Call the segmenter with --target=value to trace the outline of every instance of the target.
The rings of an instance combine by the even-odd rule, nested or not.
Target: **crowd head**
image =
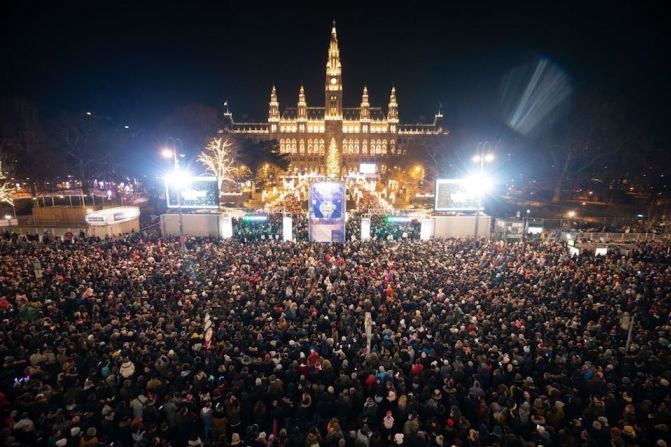
[[[666,446],[669,441],[671,361],[670,292],[668,246],[649,242],[624,255],[570,257],[565,246],[554,242],[511,243],[456,240],[377,240],[326,245],[300,242],[189,239],[184,250],[178,242],[141,233],[117,240],[76,240],[70,244],[14,241],[0,244],[0,380],[1,444],[11,446],[325,446]]]

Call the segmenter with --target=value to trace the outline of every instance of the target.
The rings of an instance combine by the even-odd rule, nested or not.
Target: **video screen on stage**
[[[217,209],[219,206],[219,196],[218,185],[216,177],[191,177],[186,185],[182,185],[181,190],[181,197],[178,197],[178,190],[166,180],[166,190],[167,204],[168,208],[179,208],[179,203],[181,200],[181,207],[187,209],[200,209],[204,208],[211,209]]]
[[[435,211],[476,211],[478,207],[478,201],[476,188],[464,179],[439,179],[436,181],[435,196]]]
[[[309,233],[311,241],[320,242],[344,242],[345,238],[345,184],[337,182],[318,182],[310,185],[309,194]]]

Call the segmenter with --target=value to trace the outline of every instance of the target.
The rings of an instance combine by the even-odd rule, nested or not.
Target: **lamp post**
[[[494,159],[494,153],[485,153],[485,148],[486,142],[478,144],[478,154],[475,155],[472,160],[480,165],[479,174],[479,181],[482,182],[484,173],[484,166],[485,162],[492,162]],[[480,189],[483,185],[479,185],[479,188],[477,194],[477,209],[475,219],[474,239],[478,240],[479,220],[479,216],[481,211],[482,205],[482,190]]]
[[[529,209],[526,210],[526,215],[524,225],[523,240],[526,240],[526,235],[527,237],[528,231],[529,219],[531,210]]]
[[[185,246],[183,224],[183,216],[181,198],[181,185],[176,185],[177,195],[177,199],[179,218],[179,222],[180,244],[182,250],[184,250]],[[173,171],[176,178],[178,171],[178,160],[176,146],[174,141],[172,146],[164,148],[161,152],[161,155],[165,158],[173,158]],[[169,202],[169,195],[168,200]]]

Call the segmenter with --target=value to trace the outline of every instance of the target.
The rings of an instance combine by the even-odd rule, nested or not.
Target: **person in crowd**
[[[671,273],[668,244],[644,241],[626,255],[571,256],[564,245],[550,241],[477,243],[460,239],[421,241],[408,237],[336,244],[286,243],[271,237],[221,240],[189,238],[184,251],[176,240],[139,231],[123,238],[0,243],[0,444],[10,446],[392,446],[664,446],[671,442]],[[41,277],[35,275],[34,262],[42,265]]]

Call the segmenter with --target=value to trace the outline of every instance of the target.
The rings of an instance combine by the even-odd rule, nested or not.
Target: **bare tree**
[[[545,144],[547,153],[554,169],[554,175],[552,191],[552,202],[557,203],[563,199],[561,190],[570,186],[577,186],[597,177],[606,183],[624,174],[632,164],[638,162],[638,155],[642,147],[641,141],[634,137],[632,126],[628,125],[621,111],[614,105],[595,95],[586,95],[570,116],[557,126]]]
[[[14,189],[13,183],[6,177],[3,171],[3,167],[2,160],[0,160],[0,203],[6,203],[12,206],[14,205],[13,197]]]
[[[225,181],[232,180],[236,171],[232,154],[232,143],[227,139],[220,137],[211,140],[197,158],[198,162],[205,166],[206,170],[217,178],[219,190],[220,192]]]

